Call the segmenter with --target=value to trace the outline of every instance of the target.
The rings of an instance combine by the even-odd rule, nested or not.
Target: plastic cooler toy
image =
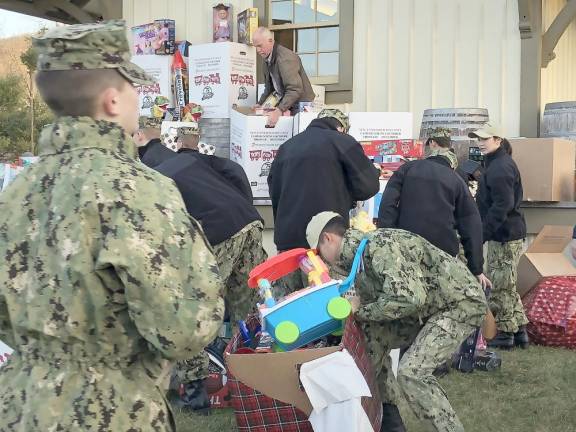
[[[348,317],[351,312],[351,304],[341,296],[352,287],[360,266],[363,252],[368,241],[363,239],[355,255],[350,274],[344,281],[332,280],[300,290],[294,293],[277,303],[271,296],[270,283],[275,281],[300,268],[302,260],[307,257],[312,258],[306,249],[296,249],[285,252],[274,257],[261,264],[252,270],[248,283],[251,288],[259,287],[265,299],[265,306],[260,308],[262,330],[268,332],[282,350],[287,351],[293,350],[342,329],[342,321]],[[319,277],[317,272],[313,277]]]

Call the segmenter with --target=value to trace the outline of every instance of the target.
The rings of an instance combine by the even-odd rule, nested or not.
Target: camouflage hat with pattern
[[[143,85],[150,85],[155,83],[154,79],[138,66],[130,62],[131,55],[126,35],[127,29],[123,20],[112,20],[104,22],[56,27],[33,39],[33,44],[38,54],[37,71],[115,69],[131,83]]]
[[[440,147],[449,148],[451,145],[451,129],[444,127],[436,127],[427,131],[428,138],[426,143],[427,147],[433,139]]]
[[[177,126],[178,136],[195,135],[200,135],[200,131],[199,128],[198,123],[190,121],[186,121],[188,122],[182,122],[182,126],[179,125]]]
[[[349,119],[348,116],[338,109],[324,109],[318,114],[318,118],[323,118],[330,117],[335,119],[339,121],[342,126],[344,127],[345,131],[348,131],[350,127]]]
[[[150,128],[153,129],[160,129],[163,120],[160,118],[144,116],[140,116],[139,119],[139,128],[142,129]]]

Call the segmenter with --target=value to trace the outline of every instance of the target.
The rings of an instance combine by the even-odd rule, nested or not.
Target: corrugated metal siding
[[[492,121],[500,122],[510,137],[519,134],[520,72],[520,42],[517,0],[355,0],[353,103],[346,106],[349,111],[412,111],[414,115],[414,135],[418,135],[423,110],[429,108],[460,108],[477,107],[488,108]],[[123,15],[130,25],[145,23],[158,18],[171,18],[177,20],[177,38],[185,38],[193,43],[211,42],[211,7],[217,2],[206,0],[123,0]],[[237,0],[231,2],[235,8],[234,14],[252,5],[252,0]]]
[[[547,68],[542,69],[542,104],[541,111],[544,111],[545,104],[551,102],[572,101],[576,100],[576,21],[573,21],[559,41],[555,50],[556,58],[550,62]],[[566,5],[566,0],[543,0],[543,25],[546,30],[549,27],[559,12]]]
[[[520,37],[518,27],[518,0],[356,0],[355,7],[354,62],[354,102],[347,108],[357,111],[410,111],[414,113],[415,134],[418,133],[423,110],[429,108],[458,108],[477,107],[488,108],[491,120],[502,124],[508,135],[513,136],[519,133],[520,73]]]

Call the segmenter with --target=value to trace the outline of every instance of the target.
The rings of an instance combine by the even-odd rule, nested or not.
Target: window
[[[270,0],[269,26],[275,33],[275,37],[278,42],[294,51],[300,56],[303,65],[311,81],[317,84],[334,84],[339,82],[340,41],[339,22],[340,13],[339,8],[339,0]]]
[[[268,26],[275,34],[275,40],[280,44],[292,50],[300,56],[303,65],[312,83],[326,86],[326,103],[343,103],[352,101],[353,47],[354,0],[254,0],[254,6],[259,8],[261,25]]]

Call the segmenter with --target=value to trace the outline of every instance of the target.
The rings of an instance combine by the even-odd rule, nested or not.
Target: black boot
[[[383,406],[383,412],[382,423],[381,427],[380,432],[406,432],[403,422],[398,409],[396,405],[384,403]]]
[[[514,333],[508,332],[503,332],[499,331],[495,338],[489,341],[487,345],[492,348],[508,349],[512,349],[514,346]]]
[[[528,334],[526,330],[526,326],[521,326],[518,331],[519,332],[514,333],[514,342],[515,346],[518,346],[524,349],[528,348],[529,344],[529,339]]]
[[[205,386],[204,380],[196,380],[188,383],[184,384],[179,398],[175,401],[174,406],[183,410],[194,412],[195,414],[208,415],[210,414],[210,401]]]

